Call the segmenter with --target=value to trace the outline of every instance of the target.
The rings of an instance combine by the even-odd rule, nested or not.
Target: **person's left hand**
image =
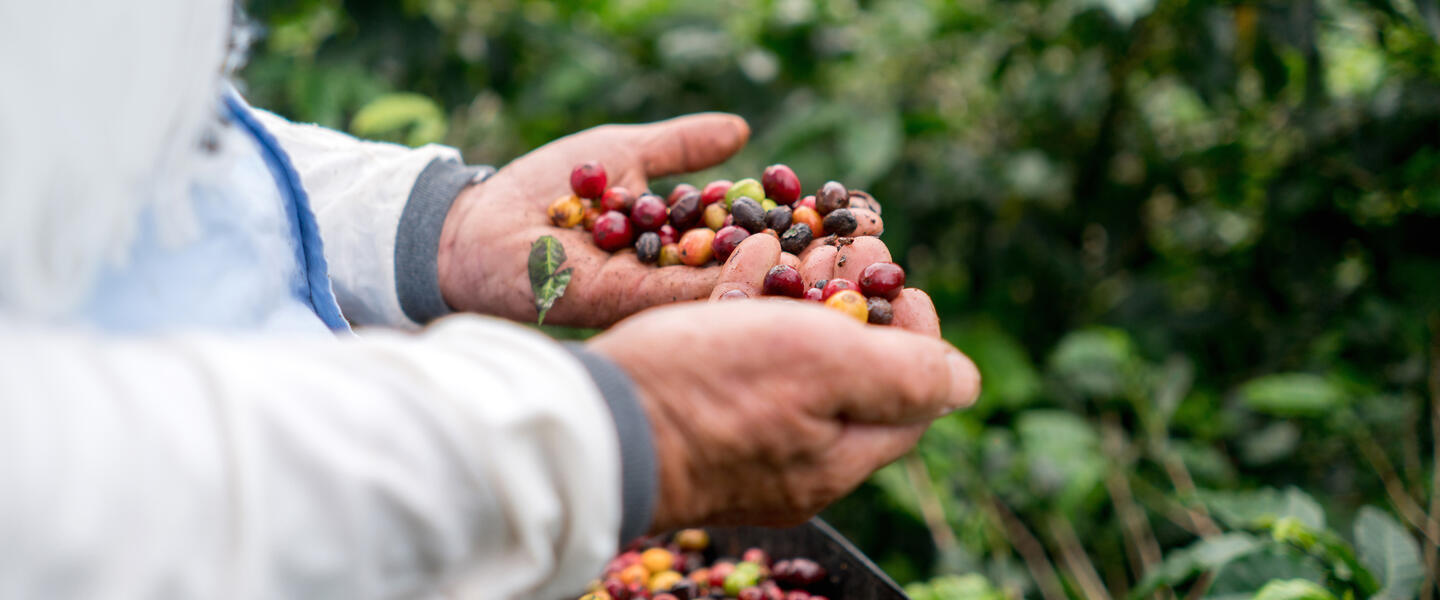
[[[707,112],[644,125],[605,125],[559,139],[516,159],[484,182],[462,191],[444,222],[437,261],[443,298],[455,309],[527,321],[536,317],[526,260],[532,243],[543,235],[553,235],[563,244],[573,275],[567,291],[546,316],[547,323],[578,326],[605,326],[650,306],[707,297],[719,279],[720,267],[663,267],[640,263],[632,249],[611,254],[596,247],[589,231],[555,228],[544,211],[554,199],[570,193],[569,173],[576,164],[593,159],[605,165],[610,186],[624,186],[637,195],[648,190],[649,178],[697,171],[724,162],[748,141],[749,127],[739,116]],[[877,217],[863,219],[860,235],[877,232],[883,226]],[[819,180],[805,184],[817,188]]]

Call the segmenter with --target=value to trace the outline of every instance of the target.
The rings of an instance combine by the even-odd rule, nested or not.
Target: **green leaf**
[[[1050,369],[1070,391],[1098,398],[1110,398],[1124,395],[1136,381],[1140,365],[1132,340],[1123,330],[1095,327],[1068,334],[1062,339],[1050,359]]]
[[[1413,598],[1424,575],[1418,543],[1402,525],[1385,512],[1367,505],[1360,510],[1354,526],[1355,537],[1360,561],[1379,581],[1382,589],[1372,597],[1383,600]]]
[[[1265,547],[1264,541],[1248,533],[1233,532],[1201,540],[1188,547],[1171,552],[1161,564],[1146,574],[1131,594],[1131,598],[1141,598],[1150,594],[1162,585],[1176,586],[1203,572],[1219,569],[1236,560],[1254,553]]]
[[[440,141],[446,133],[447,125],[444,113],[438,104],[426,96],[412,93],[392,93],[379,96],[360,109],[352,120],[350,130],[358,136],[391,140],[417,146]]]
[[[1303,579],[1293,579],[1291,580],[1278,580],[1272,581],[1266,585],[1254,596],[1254,600],[1334,600],[1334,596],[1323,587],[1311,581]]]
[[[563,245],[553,236],[546,235],[539,238],[533,243],[528,260],[528,273],[538,317],[537,323],[542,324],[547,313],[557,300],[563,296],[572,276],[572,269],[558,270],[567,258]]]
[[[1053,496],[1060,511],[1073,510],[1102,482],[1107,463],[1099,448],[1099,436],[1088,422],[1073,414],[1061,411],[1035,410],[1023,413],[1017,421],[1016,428],[1027,459],[1030,481],[1036,493]]]
[[[1306,580],[1318,583],[1326,582],[1326,572],[1318,560],[1298,552],[1282,548],[1270,548],[1233,561],[1217,570],[1207,597],[1223,597],[1250,598],[1273,580]]]
[[[1272,488],[1235,492],[1201,491],[1200,498],[1214,514],[1232,528],[1255,528],[1266,527],[1283,518],[1294,518],[1310,529],[1318,530],[1325,528],[1325,515],[1320,505],[1308,495],[1297,488],[1291,487],[1283,491]]]
[[[1087,0],[1086,5],[1098,5],[1105,9],[1119,22],[1128,26],[1136,20],[1149,14],[1154,8],[1156,0]]]
[[[1321,376],[1302,373],[1291,373],[1266,376],[1251,380],[1240,387],[1239,394],[1247,406],[1256,411],[1281,417],[1325,416],[1347,404],[1348,397],[1338,386]]]

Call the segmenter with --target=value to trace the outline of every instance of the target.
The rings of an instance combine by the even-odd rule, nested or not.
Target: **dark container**
[[[909,600],[901,588],[840,534],[817,517],[797,527],[780,529],[744,526],[738,527],[707,527],[711,537],[711,545],[707,554],[738,558],[747,548],[756,547],[765,550],[774,561],[799,557],[809,558],[823,566],[827,572],[826,580],[811,587],[812,592],[824,595],[832,600]]]

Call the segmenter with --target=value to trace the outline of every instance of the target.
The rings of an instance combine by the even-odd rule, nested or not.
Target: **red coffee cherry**
[[[764,170],[762,177],[762,184],[766,197],[782,205],[792,204],[799,199],[801,192],[801,184],[797,176],[791,168],[783,164],[776,164],[768,167]]]
[[[788,265],[776,265],[770,269],[763,282],[763,295],[782,296],[796,298],[802,298],[806,292],[800,273],[795,268]],[[761,563],[763,564],[768,561],[757,560],[747,551],[743,557],[745,561]]]
[[[583,198],[593,199],[600,198],[606,189],[607,181],[607,175],[604,166],[596,161],[587,161],[575,167],[572,171],[570,177],[570,185],[575,194]]]
[[[652,194],[646,194],[637,199],[631,213],[631,219],[636,227],[643,231],[652,231],[660,228],[666,221],[668,217],[668,210],[662,198]]]
[[[689,193],[698,193],[699,191],[695,186],[688,183],[680,183],[674,187],[670,193],[666,198],[667,205],[673,206],[677,200]]]
[[[629,219],[624,214],[617,211],[610,211],[598,218],[595,223],[593,233],[595,244],[602,249],[610,252],[614,252],[629,246],[634,239],[634,229]]]
[[[701,197],[702,205],[707,206],[724,200],[726,194],[734,183],[728,180],[717,180],[709,183],[703,188]]]
[[[713,244],[713,252],[717,261],[724,263],[740,243],[751,234],[739,226],[728,226],[715,233]]]
[[[823,294],[822,299],[827,300],[836,293],[843,290],[853,290],[858,292],[860,288],[858,284],[852,280],[841,278],[833,278],[828,281],[822,289]]]
[[[703,210],[699,192],[693,191],[671,201],[669,217],[670,223],[676,230],[683,231],[693,228],[699,223]]]
[[[625,187],[615,186],[608,189],[603,195],[600,200],[600,205],[603,210],[610,211],[617,211],[625,214],[629,214],[636,200],[636,196]]]
[[[885,298],[887,300],[893,300],[899,295],[905,284],[906,278],[904,270],[898,265],[892,262],[882,262],[869,265],[862,271],[859,282],[861,292],[868,296]]]

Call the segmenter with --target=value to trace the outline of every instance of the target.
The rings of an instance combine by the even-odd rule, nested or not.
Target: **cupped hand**
[[[589,342],[592,350],[610,358],[632,376],[649,417],[660,467],[660,495],[652,527],[655,532],[691,525],[743,523],[778,526],[799,523],[854,488],[872,472],[910,450],[933,419],[973,403],[979,392],[980,378],[972,361],[936,337],[896,327],[866,325],[814,303],[780,300],[749,300],[736,302],[693,303],[650,310],[623,322]]]
[[[557,198],[570,193],[569,174],[574,165],[596,159],[606,167],[610,185],[621,185],[638,194],[646,191],[651,178],[700,170],[721,163],[738,151],[748,139],[749,129],[743,119],[729,114],[705,113],[642,125],[605,125],[556,140],[513,161],[483,183],[467,188],[456,200],[444,222],[437,259],[442,295],[453,308],[519,320],[533,320],[536,315],[526,264],[531,244],[542,235],[554,235],[564,246],[573,275],[566,293],[547,314],[547,323],[581,326],[605,326],[636,312],[660,304],[705,298],[718,280],[720,267],[657,266],[640,263],[632,249],[611,254],[596,247],[589,231],[552,227],[544,209]],[[857,234],[875,234],[883,227],[878,216],[865,211]]]

